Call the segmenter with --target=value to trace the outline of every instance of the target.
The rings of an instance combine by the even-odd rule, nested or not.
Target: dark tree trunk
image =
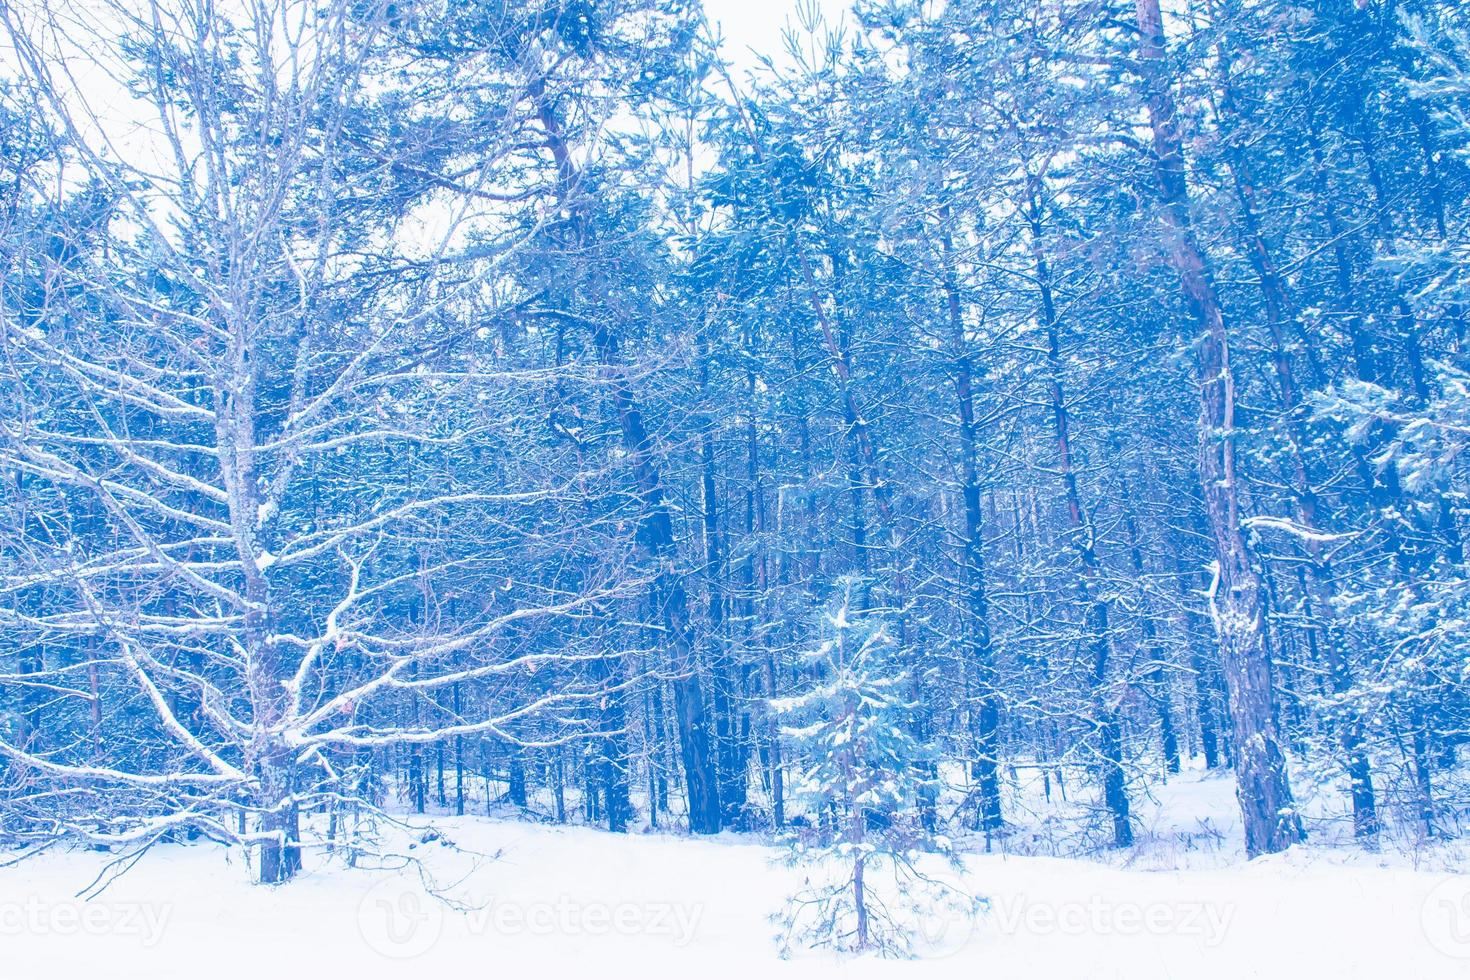
[[[593,326],[592,337],[599,359],[610,373],[612,399],[641,503],[640,540],[656,570],[652,591],[654,607],[665,627],[672,670],[675,707],[689,806],[689,828],[698,834],[716,834],[721,827],[716,770],[700,677],[695,660],[689,598],[678,562],[678,549],[659,469],[641,409],[622,364],[618,338],[611,316],[601,316]],[[577,244],[586,249],[594,245],[592,229],[575,198],[581,178],[545,89],[545,79],[537,77],[527,86],[558,170],[558,187],[561,204],[576,216],[572,223]]]
[[[527,804],[527,790],[526,773],[524,761],[524,751],[520,746],[512,745],[509,750],[507,757],[508,796],[511,803],[518,807],[524,808]]]
[[[463,748],[463,734],[455,734],[454,740],[455,802],[455,812],[457,816],[464,816],[465,810]],[[455,682],[452,686],[453,709],[458,723],[462,718],[461,683]]]
[[[625,833],[632,813],[629,787],[629,771],[627,755],[626,709],[622,689],[623,671],[620,658],[615,655],[601,658],[596,662],[600,679],[609,692],[604,697],[600,712],[599,725],[602,735],[597,746],[596,770],[600,777],[605,815],[610,832]]]
[[[725,537],[718,497],[713,432],[715,419],[707,413],[700,432],[701,496],[705,554],[705,577],[708,595],[708,636],[712,651],[713,668],[711,674],[717,780],[722,826],[738,827],[742,824],[747,797],[745,748],[740,727],[737,704],[742,695],[737,682],[737,671],[732,659],[727,624],[728,594],[723,542]],[[709,355],[701,336],[699,378],[701,392],[707,400],[710,396],[708,372]]]
[[[1182,555],[1176,551],[1174,559],[1176,580],[1184,613],[1183,627],[1190,650],[1190,666],[1193,673],[1201,747],[1207,769],[1216,769],[1226,760],[1224,741],[1223,685],[1211,649],[1214,644],[1214,629],[1195,608],[1202,599],[1201,594],[1193,585],[1197,582],[1203,587],[1208,585],[1208,580],[1200,581],[1201,576],[1189,570]]]
[[[952,238],[948,230],[949,216],[947,207],[941,214],[945,229],[942,235],[945,298],[954,353],[953,372],[959,415],[961,486],[964,508],[963,564],[966,661],[971,688],[967,693],[976,754],[972,767],[978,793],[977,826],[988,833],[1002,828],[1003,820],[999,771],[999,736],[1001,705],[994,662],[983,546],[984,527],[979,470],[972,361],[968,353],[958,289],[952,269]]]
[[[1140,611],[1140,624],[1150,662],[1146,675],[1149,696],[1159,716],[1161,748],[1166,772],[1176,774],[1180,772],[1181,764],[1173,707],[1172,678],[1155,622],[1148,609],[1143,607]],[[1132,567],[1139,582],[1145,581],[1145,569],[1129,484],[1125,480],[1122,486],[1125,528],[1129,538],[1129,550]]]
[[[553,791],[555,819],[558,824],[566,823],[565,781],[566,781],[564,753],[561,747],[557,747],[553,769]]]
[[[1096,549],[1096,530],[1083,508],[1074,467],[1070,417],[1064,390],[1060,342],[1060,329],[1043,241],[1041,204],[1034,180],[1027,188],[1026,214],[1044,327],[1046,331],[1050,405],[1058,460],[1073,546],[1077,550],[1081,565],[1080,585],[1084,610],[1084,636],[1092,657],[1093,718],[1105,804],[1112,818],[1114,847],[1130,847],[1134,839],[1122,752],[1122,741],[1116,707],[1112,704],[1107,682],[1113,656],[1113,645],[1110,604],[1102,595],[1098,579],[1101,566]]]

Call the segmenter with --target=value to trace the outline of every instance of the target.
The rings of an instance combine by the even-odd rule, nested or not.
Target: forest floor
[[[916,961],[841,958],[805,950],[781,960],[770,918],[800,879],[776,860],[780,851],[745,835],[699,839],[656,833],[615,836],[593,829],[478,817],[416,817],[387,834],[395,856],[362,857],[357,867],[315,851],[296,881],[274,889],[252,885],[240,853],[209,843],[155,846],[90,902],[77,898],[113,855],[57,848],[0,871],[0,979],[9,980],[352,977],[639,977],[801,977],[1131,978],[1462,978],[1470,976],[1470,881],[1460,844],[1369,852],[1325,841],[1249,862],[1228,843],[1236,838],[1229,778],[1187,772],[1141,809],[1141,845],[1128,853],[1073,857],[1010,853],[973,854],[964,859],[965,886],[987,902],[979,916],[929,921]],[[1156,817],[1159,812],[1191,812],[1183,831]]]

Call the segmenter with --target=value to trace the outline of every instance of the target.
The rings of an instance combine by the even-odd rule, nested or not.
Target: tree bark
[[[1026,215],[1047,344],[1047,362],[1050,375],[1048,389],[1058,461],[1073,543],[1081,561],[1080,585],[1084,610],[1084,633],[1092,658],[1093,723],[1095,727],[1105,806],[1111,815],[1114,847],[1131,847],[1134,838],[1122,756],[1121,725],[1106,684],[1114,654],[1110,604],[1100,593],[1099,575],[1101,567],[1096,548],[1096,529],[1082,506],[1073,461],[1070,419],[1063,383],[1060,343],[1060,330],[1046,254],[1043,247],[1041,207],[1034,181],[1027,186]]]
[[[1140,610],[1139,618],[1150,663],[1146,673],[1149,695],[1159,716],[1161,745],[1166,773],[1176,774],[1182,770],[1173,707],[1173,687],[1170,671],[1154,620],[1145,608]],[[1137,580],[1141,585],[1145,580],[1145,568],[1130,487],[1125,479],[1122,487],[1125,529],[1128,535],[1130,560]]]
[[[1189,211],[1189,196],[1177,112],[1165,70],[1164,31],[1158,0],[1135,0],[1139,31],[1138,62],[1144,85],[1151,130],[1165,244],[1171,262],[1179,276],[1183,299],[1200,333],[1196,343],[1201,406],[1199,472],[1207,520],[1215,544],[1217,581],[1212,602],[1235,737],[1234,752],[1237,800],[1242,811],[1246,848],[1250,856],[1281,851],[1305,837],[1292,795],[1275,716],[1270,664],[1265,648],[1262,585],[1241,530],[1234,441],[1234,389],[1229,358],[1229,335],[1207,261],[1195,238]]]
[[[652,593],[655,609],[663,622],[674,676],[673,690],[687,792],[690,830],[710,835],[722,829],[716,770],[702,688],[694,657],[694,642],[689,600],[682,573],[678,568],[678,549],[658,467],[637,399],[621,366],[619,339],[610,321],[604,316],[593,325],[592,337],[600,362],[612,372],[611,397],[642,505],[640,541],[656,568]],[[558,120],[548,100],[543,79],[536,78],[527,86],[557,168],[560,204],[574,215],[574,235],[583,248],[591,246],[592,232],[574,198],[580,177]]]
[[[999,775],[999,734],[1001,705],[995,669],[983,548],[984,528],[978,462],[979,455],[974,402],[973,367],[966,342],[961,304],[953,269],[953,248],[948,205],[940,212],[944,289],[954,355],[952,365],[959,415],[961,490],[964,506],[963,571],[965,600],[964,630],[967,668],[972,687],[968,694],[975,747],[973,773],[978,785],[978,828],[990,833],[1004,826]]]

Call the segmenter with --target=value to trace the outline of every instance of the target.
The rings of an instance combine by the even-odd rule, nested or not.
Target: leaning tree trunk
[[[1180,279],[1182,296],[1198,329],[1197,364],[1201,406],[1199,472],[1206,515],[1215,546],[1217,579],[1212,604],[1233,725],[1236,795],[1242,814],[1248,855],[1278,852],[1305,838],[1291,791],[1274,710],[1270,663],[1265,649],[1262,585],[1240,527],[1234,439],[1234,391],[1226,323],[1207,261],[1195,238],[1189,212],[1189,198],[1177,112],[1165,72],[1164,32],[1158,0],[1135,0],[1139,32],[1139,67],[1144,83],[1161,201],[1165,249]]]

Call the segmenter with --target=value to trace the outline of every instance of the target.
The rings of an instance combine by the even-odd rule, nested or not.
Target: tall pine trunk
[[[1026,213],[1047,346],[1048,390],[1058,462],[1073,543],[1079,555],[1082,573],[1079,581],[1084,609],[1084,635],[1092,660],[1093,719],[1105,804],[1113,825],[1113,846],[1120,848],[1132,846],[1134,836],[1125,773],[1123,766],[1121,724],[1107,684],[1114,654],[1110,604],[1103,594],[1105,587],[1098,579],[1101,568],[1096,545],[1096,529],[1083,510],[1074,466],[1070,419],[1064,388],[1060,343],[1060,330],[1048,264],[1043,244],[1041,206],[1035,180],[1027,189]]]
[[[948,227],[950,216],[947,206],[940,214],[946,228],[942,234],[944,289],[954,354],[953,373],[959,412],[960,457],[964,514],[963,567],[965,644],[971,689],[968,693],[975,742],[974,777],[977,781],[979,829],[990,832],[1003,825],[999,771],[999,732],[1001,707],[994,660],[983,549],[983,520],[978,464],[978,443],[974,399],[973,364],[968,352],[957,284],[954,277],[952,239]]]
[[[684,576],[678,568],[678,550],[670,511],[640,405],[622,367],[619,339],[609,316],[602,316],[593,324],[592,337],[599,361],[611,371],[611,397],[641,502],[640,541],[656,568],[652,592],[654,610],[664,624],[674,678],[672,687],[687,793],[690,829],[695,833],[712,834],[721,830],[721,819],[716,770],[701,682],[695,661],[693,628]],[[580,175],[547,94],[544,79],[536,77],[527,88],[558,170],[558,193],[562,206],[577,217],[572,223],[577,246],[592,248],[593,231],[576,203]]]
[[[1234,441],[1234,388],[1229,359],[1229,335],[1207,261],[1197,242],[1191,225],[1189,196],[1177,112],[1166,71],[1163,26],[1158,0],[1135,0],[1139,30],[1138,63],[1143,80],[1151,129],[1166,252],[1180,279],[1182,296],[1198,331],[1197,364],[1201,403],[1199,473],[1206,514],[1216,553],[1216,581],[1212,604],[1233,725],[1237,801],[1242,813],[1247,853],[1252,856],[1281,851],[1305,837],[1289,784],[1276,718],[1270,665],[1265,646],[1262,583],[1241,530]]]

